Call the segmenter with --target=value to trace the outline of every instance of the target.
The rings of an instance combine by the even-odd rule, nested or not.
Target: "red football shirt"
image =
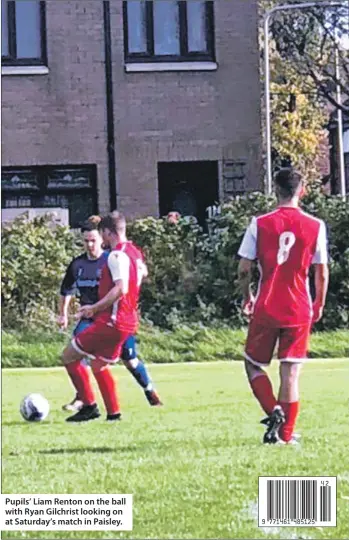
[[[103,298],[113,287],[116,281],[122,280],[123,290],[123,294],[111,307],[104,311],[97,314],[96,320],[115,325],[118,330],[132,334],[136,332],[138,325],[138,304],[141,285],[143,279],[147,274],[147,270],[142,252],[130,240],[117,245],[115,249],[110,252],[107,260],[107,264],[103,267],[99,287],[99,299]]]
[[[252,260],[257,259],[260,273],[260,279],[254,313],[254,317],[270,325],[281,327],[288,327],[309,324],[312,319],[312,301],[309,290],[308,275],[311,264],[327,264],[327,247],[326,228],[324,222],[294,207],[278,207],[275,211],[253,219],[245,234],[244,238],[239,250],[239,256]]]

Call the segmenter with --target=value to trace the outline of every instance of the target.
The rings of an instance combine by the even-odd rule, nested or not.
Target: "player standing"
[[[295,424],[299,411],[299,392],[298,383],[301,366],[307,355],[311,326],[322,317],[327,292],[329,275],[328,266],[326,228],[324,222],[303,212],[298,207],[303,188],[300,175],[291,168],[279,170],[275,178],[275,185],[278,205],[275,211],[252,219],[240,247],[239,279],[244,296],[244,312],[251,317],[245,351],[245,363],[246,371],[253,393],[268,417],[261,422],[267,425],[263,443],[292,443]],[[278,341],[278,358],[280,362],[280,387],[277,401],[274,395],[270,379],[262,368],[270,364],[277,341]],[[260,276],[257,298],[253,297],[250,288],[252,263],[257,258]],[[315,269],[315,290],[316,296],[313,303],[309,292],[308,273],[312,263]]]
[[[58,324],[63,330],[67,329],[69,322],[68,312],[71,301],[74,295],[78,298],[80,305],[86,305],[95,303],[98,299],[98,286],[101,270],[107,259],[107,254],[102,247],[102,239],[98,231],[97,221],[89,220],[82,225],[81,230],[85,252],[72,260],[67,269],[61,285],[60,292]],[[83,404],[78,393],[70,403],[63,406],[63,410],[72,411],[77,411],[81,408]],[[73,337],[93,323],[91,319],[85,319],[81,318],[73,330]]]
[[[81,364],[81,359],[85,356],[92,358],[91,367],[101,392],[107,411],[107,420],[117,420],[121,417],[115,382],[109,369],[108,365],[117,361],[128,338],[132,338],[138,326],[138,300],[142,279],[146,276],[147,272],[142,253],[137,247],[126,239],[126,223],[124,218],[119,212],[114,212],[101,220],[99,226],[105,246],[112,250],[107,257],[107,262],[102,269],[102,273],[99,285],[99,300],[91,305],[85,305],[80,308],[79,314],[82,319],[93,319],[92,324],[73,338],[72,342],[63,353],[63,362],[77,391],[83,402],[81,410],[66,420],[77,422],[90,420],[100,416],[90,382],[88,372]]]

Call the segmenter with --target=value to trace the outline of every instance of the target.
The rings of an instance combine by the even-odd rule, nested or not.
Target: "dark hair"
[[[278,171],[275,176],[274,179],[275,184],[278,189],[279,196],[283,199],[290,199],[294,197],[298,188],[302,182],[302,178],[300,174],[292,168],[283,168]]]
[[[124,215],[117,211],[115,211],[103,217],[98,225],[99,230],[109,229],[112,233],[116,234],[121,231],[125,231],[126,227],[126,221]]]
[[[95,231],[93,230],[98,230],[98,224],[93,222],[89,220],[87,220],[82,224],[81,229],[81,233]]]

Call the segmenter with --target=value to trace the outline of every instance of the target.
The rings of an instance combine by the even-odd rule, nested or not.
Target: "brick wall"
[[[104,61],[104,41],[102,3],[98,1],[46,1],[47,42],[49,69],[49,75],[21,76],[2,76],[3,166],[15,165],[98,164],[98,196],[101,210],[109,210],[108,178],[106,140],[105,84]]]
[[[114,106],[118,200],[120,208],[132,215],[158,215],[157,162],[164,161],[218,160],[222,171],[223,159],[246,160],[246,180],[249,189],[258,188],[260,184],[260,167],[261,159],[259,62],[257,50],[257,0],[216,0],[215,7],[216,56],[219,68],[214,72],[138,73],[125,73],[124,65],[122,1],[111,1]],[[60,164],[75,164],[96,163],[98,167],[98,189],[99,211],[109,210],[108,171],[107,162],[103,17],[101,1],[61,1],[47,1],[47,40],[50,73],[44,76],[3,76],[3,165]]]
[[[156,214],[158,210],[157,175],[157,161],[220,160],[233,158],[246,160],[247,183],[250,189],[260,187],[260,89],[257,50],[257,12],[255,0],[215,1],[215,21],[216,55],[219,67],[216,72],[132,73],[124,72],[123,41],[121,3],[112,4],[114,94],[117,148],[117,159],[120,205],[125,211],[138,214]]]

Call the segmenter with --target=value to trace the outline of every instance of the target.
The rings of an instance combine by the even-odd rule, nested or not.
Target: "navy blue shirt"
[[[62,282],[60,292],[62,296],[75,295],[79,300],[81,305],[90,305],[96,303],[98,300],[98,289],[101,271],[107,260],[109,252],[105,252],[97,259],[89,259],[86,253],[75,258],[68,267],[64,278]]]

